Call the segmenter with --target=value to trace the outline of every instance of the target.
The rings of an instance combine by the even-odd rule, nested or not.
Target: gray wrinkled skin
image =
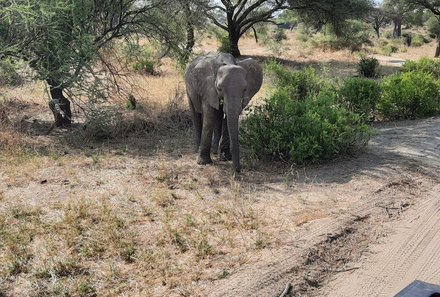
[[[206,164],[213,163],[210,156],[211,146],[214,152],[220,152],[220,159],[233,161],[235,172],[241,172],[238,131],[239,116],[243,108],[247,106],[252,97],[258,92],[262,85],[263,75],[261,66],[254,59],[236,60],[231,54],[212,54],[196,58],[189,66],[185,74],[185,81],[189,103],[194,125],[196,148],[199,154],[197,164]]]

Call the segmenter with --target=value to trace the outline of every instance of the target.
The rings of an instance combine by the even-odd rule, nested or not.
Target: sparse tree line
[[[253,32],[257,38],[258,27],[266,23],[276,23],[282,13],[289,12],[298,21],[318,30],[325,25],[337,35],[345,34],[343,29],[347,20],[353,19],[365,21],[372,25],[378,37],[383,26],[393,23],[395,38],[402,36],[402,24],[419,24],[426,21],[426,16],[430,17],[430,31],[437,36],[438,44],[436,56],[440,56],[440,3],[435,0],[385,0],[379,8],[369,0],[166,0],[0,0],[0,62],[7,59],[22,61],[32,68],[36,78],[47,83],[50,96],[49,106],[52,111],[57,126],[68,126],[72,122],[71,99],[67,94],[80,93],[88,97],[92,103],[106,97],[110,85],[117,87],[117,74],[111,66],[108,55],[104,54],[121,39],[130,40],[134,37],[149,39],[161,45],[162,56],[171,56],[184,65],[189,61],[196,43],[197,33],[213,26],[224,34],[227,45],[226,50],[236,56],[240,56],[239,41],[247,32]]]

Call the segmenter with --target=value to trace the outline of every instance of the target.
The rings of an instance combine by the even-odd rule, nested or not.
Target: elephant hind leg
[[[189,104],[192,116],[194,128],[194,139],[196,152],[198,152],[200,147],[202,130],[202,115],[196,111],[191,101],[192,100],[189,100]]]

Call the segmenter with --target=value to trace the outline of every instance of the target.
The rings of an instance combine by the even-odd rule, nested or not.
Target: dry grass
[[[328,196],[316,196],[313,191],[307,199],[290,188],[282,168],[267,173],[254,171],[244,175],[247,182],[234,181],[229,163],[215,162],[214,166],[200,167],[195,165],[195,155],[192,148],[190,127],[181,74],[169,60],[160,67],[160,76],[136,76],[131,91],[141,108],[134,111],[119,111],[101,119],[99,114],[85,125],[78,125],[71,130],[55,130],[49,133],[51,115],[46,106],[44,88],[41,83],[30,84],[21,88],[2,91],[3,97],[8,98],[0,103],[0,295],[19,296],[196,296],[200,285],[231,276],[242,264],[257,262],[261,254],[286,244],[291,234],[300,228],[306,228],[309,222],[326,217],[340,210]],[[281,58],[296,68],[311,64],[331,75],[350,75],[354,70],[356,57],[346,52],[329,53],[316,50],[305,57],[294,38],[289,38]],[[243,54],[256,56],[262,60],[270,58],[268,50],[255,44],[254,39],[248,38],[240,42]],[[216,40],[210,40],[198,50],[207,52],[217,48]],[[114,102],[118,107],[125,102]],[[264,89],[257,96],[264,96]],[[361,179],[358,188],[365,183]]]

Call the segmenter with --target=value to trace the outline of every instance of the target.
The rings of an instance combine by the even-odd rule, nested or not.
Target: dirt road
[[[276,193],[276,186],[267,186],[266,197],[285,203],[299,193],[309,201],[314,199],[331,213],[329,217],[312,221],[293,233],[289,244],[282,248],[261,253],[257,261],[244,266],[231,277],[203,287],[203,294],[210,296],[279,296],[288,282],[294,286],[289,296],[392,296],[415,279],[440,284],[440,119],[433,119],[377,125],[377,132],[365,154],[357,158],[298,173],[292,183],[294,189],[291,196]]]

